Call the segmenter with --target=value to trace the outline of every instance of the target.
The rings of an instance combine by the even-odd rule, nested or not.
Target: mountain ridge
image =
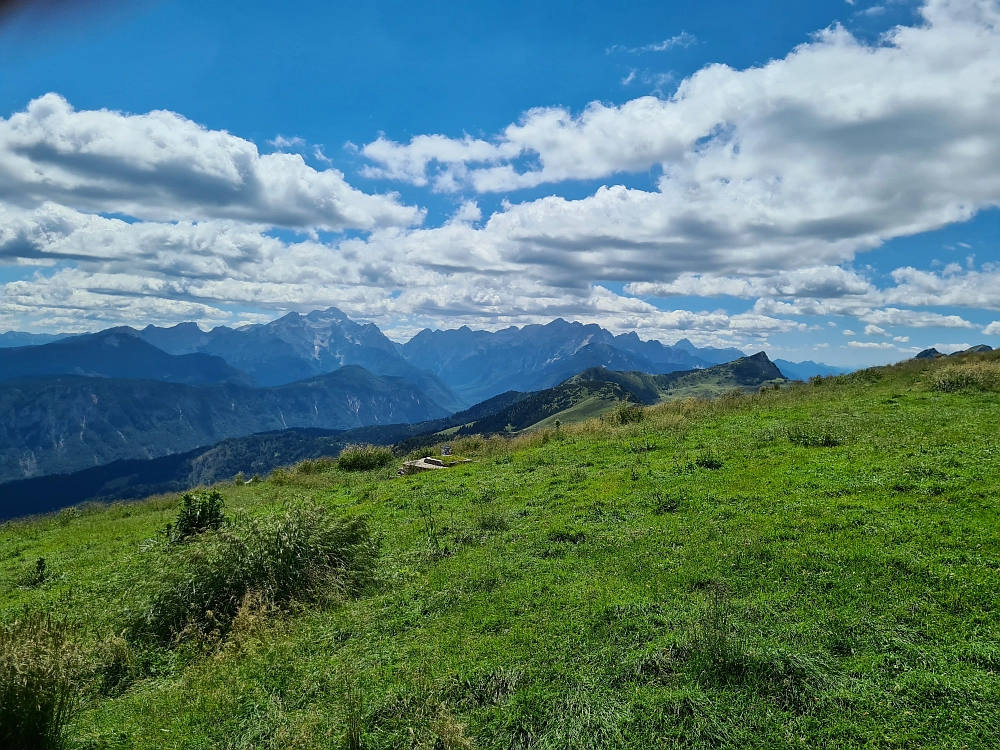
[[[301,382],[266,388],[231,383],[192,385],[151,380],[120,380],[69,375],[17,379],[0,382],[0,411],[5,417],[0,424],[0,481],[42,474],[61,473],[126,458],[152,458],[215,443],[226,438],[291,427],[321,427],[327,429],[347,429],[377,423],[419,422],[447,416],[448,411],[428,398],[421,390],[401,378],[375,375],[358,366],[351,365]]]
[[[692,351],[699,351],[685,339],[683,345],[671,347],[654,340],[642,341],[635,332],[615,335],[598,325],[567,321],[558,318],[544,325],[514,326],[494,332],[474,331],[467,326],[446,330],[423,329],[405,343],[396,345],[403,357],[416,366],[433,372],[468,400],[478,401],[509,389],[531,391],[549,388],[590,367],[602,366],[621,371],[642,371],[658,374],[719,364],[712,357],[735,359],[745,355],[738,350],[705,350],[706,357],[696,356]]]
[[[194,323],[182,323],[169,328],[148,326],[137,333],[147,342],[173,354],[200,352],[220,357],[231,365],[252,375],[264,386],[277,386],[334,371],[348,365],[358,365],[379,376],[401,377],[419,388],[448,411],[457,411],[470,405],[438,377],[413,366],[400,356],[393,342],[387,338],[375,324],[355,322],[336,307],[315,310],[305,315],[291,312],[267,324],[257,324],[237,329],[221,326],[204,333]]]
[[[18,378],[69,375],[137,380],[159,380],[167,382],[201,385],[231,382],[250,386],[258,384],[252,376],[230,365],[223,358],[203,353],[171,354],[141,339],[132,328],[118,327],[91,334],[85,334],[38,345],[12,348],[0,348],[0,382]]]

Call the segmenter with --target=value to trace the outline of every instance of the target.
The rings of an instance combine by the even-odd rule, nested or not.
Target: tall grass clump
[[[336,460],[330,457],[324,456],[314,459],[305,459],[294,466],[294,473],[302,475],[309,475],[321,473],[333,468],[336,464]]]
[[[633,404],[626,400],[622,400],[602,416],[606,421],[614,425],[625,425],[637,423],[643,421],[645,417],[645,409],[639,405]]]
[[[70,639],[67,624],[46,613],[35,612],[0,626],[0,748],[23,750],[49,750],[62,747],[64,728],[77,707],[77,683],[79,660],[77,651]]]
[[[182,496],[181,503],[177,518],[174,523],[168,525],[166,531],[168,538],[174,542],[180,542],[188,538],[210,530],[215,530],[221,527],[226,521],[223,496],[217,491],[212,491],[205,493],[186,493]]]
[[[361,444],[359,445],[348,445],[343,449],[338,458],[338,467],[346,471],[366,471],[386,466],[394,460],[394,456],[390,447]]]
[[[804,447],[824,447],[828,448],[837,447],[842,444],[842,439],[832,430],[821,426],[804,425],[788,429],[788,438],[791,443]]]
[[[991,360],[966,362],[961,364],[944,367],[936,373],[931,383],[932,390],[942,392],[954,392],[970,390],[993,392],[1000,392],[1000,360],[992,359]]]
[[[312,601],[328,596],[354,593],[365,583],[374,564],[375,549],[365,520],[333,518],[322,506],[302,505],[290,509],[280,517],[265,519],[243,519],[184,544],[170,547],[165,555],[154,561],[156,569],[151,579],[142,584],[146,603],[133,619],[131,629],[134,637],[150,636],[163,642],[195,635],[224,636],[246,597],[252,596],[278,607],[297,601]]]

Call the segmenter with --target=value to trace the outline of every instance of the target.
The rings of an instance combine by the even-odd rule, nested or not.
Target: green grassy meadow
[[[63,624],[78,708],[53,746],[95,749],[322,748],[1000,748],[1000,382],[996,354],[918,361],[763,392],[666,403],[643,410],[643,419],[622,425],[607,417],[505,439],[463,438],[453,445],[472,464],[396,478],[397,464],[351,473],[330,462],[312,462],[249,485],[218,485],[229,516],[251,526],[309,502],[336,518],[365,519],[378,555],[364,584],[275,601],[251,590],[228,625],[156,640],[136,636],[133,622],[158,574],[177,560],[163,529],[177,518],[179,497],[79,509],[0,526],[0,619],[7,624],[41,610]]]

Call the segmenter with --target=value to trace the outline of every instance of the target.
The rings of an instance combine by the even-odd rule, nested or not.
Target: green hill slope
[[[550,426],[557,419],[565,425],[598,416],[625,399],[633,404],[651,405],[661,401],[692,397],[711,398],[733,389],[752,391],[769,382],[783,380],[781,373],[763,352],[728,363],[698,370],[689,370],[657,375],[640,372],[619,372],[599,367],[586,370],[555,387],[534,393],[504,409],[462,427],[458,434],[485,434],[518,431],[538,426]]]
[[[231,524],[170,545],[161,530],[178,517],[177,497],[74,511],[0,527],[0,675],[19,653],[68,670],[82,703],[64,730],[69,748],[151,748],[994,748],[1000,729],[1000,463],[1000,357],[969,355],[945,360],[920,360],[760,393],[658,403],[629,425],[596,420],[508,439],[467,437],[454,443],[472,464],[395,479],[395,465],[357,474],[311,463],[250,486],[220,486]],[[371,570],[359,564],[363,526],[347,524],[335,539],[302,522],[323,515],[293,508],[311,502],[335,517],[364,520],[380,550]],[[10,624],[39,607],[54,614],[48,630]],[[212,608],[187,606],[192,591],[226,591],[231,599],[208,599]],[[331,564],[321,551],[347,550]]]

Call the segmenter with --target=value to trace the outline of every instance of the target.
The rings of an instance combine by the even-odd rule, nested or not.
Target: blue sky
[[[66,12],[61,4],[36,3],[4,17],[0,43],[0,329],[55,330],[196,320],[206,325],[270,319],[288,310],[337,305],[355,317],[371,319],[400,340],[426,325],[497,327],[566,317],[670,341],[679,338],[851,365],[899,359],[926,345],[1000,344],[1000,270],[1000,192],[996,175],[998,100],[997,3],[989,0],[779,2],[367,3],[349,7],[299,0],[284,3],[117,0]]]

